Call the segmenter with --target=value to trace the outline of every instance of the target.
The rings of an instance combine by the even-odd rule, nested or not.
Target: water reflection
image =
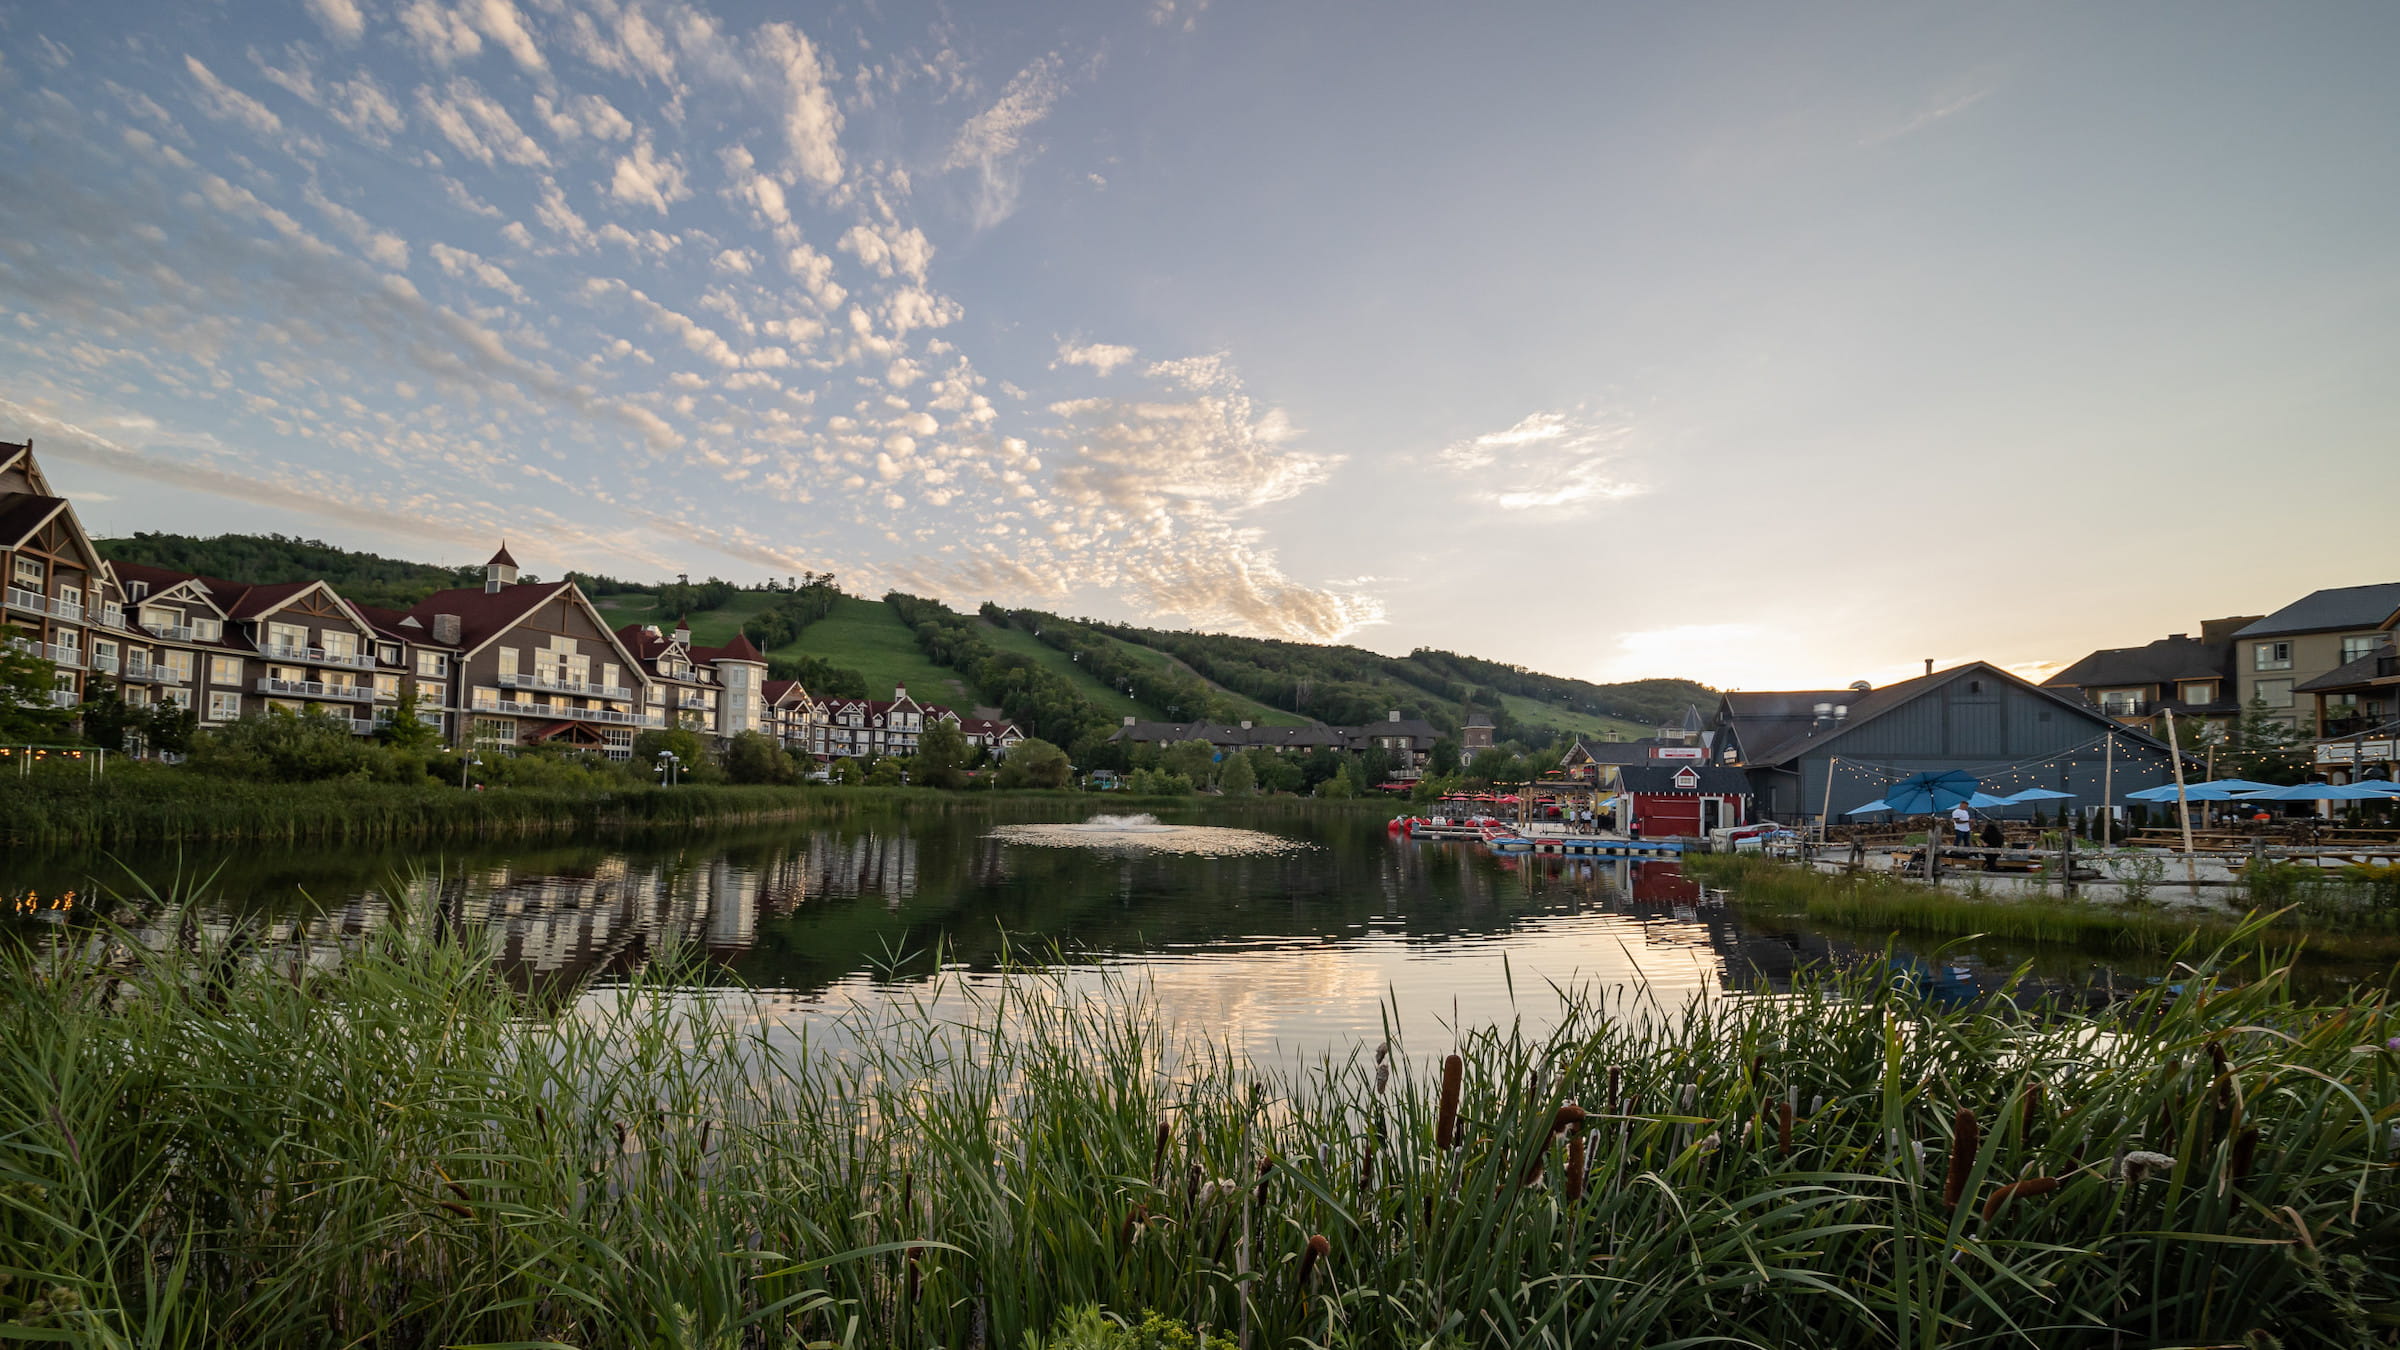
[[[623,980],[672,944],[693,944],[764,995],[768,1017],[798,1027],[835,1010],[912,993],[938,950],[953,979],[987,980],[1006,959],[1058,954],[1082,983],[1132,975],[1148,982],[1171,1021],[1256,1051],[1339,1049],[1379,1039],[1392,1021],[1420,1048],[1446,1042],[1452,1026],[1545,1018],[1566,986],[1629,997],[1638,988],[1660,1006],[1729,989],[1787,989],[1802,966],[1884,956],[1800,925],[1749,922],[1670,863],[1491,856],[1469,845],[1391,840],[1375,818],[1288,814],[1206,819],[1198,807],[1173,824],[1231,824],[1268,833],[1291,847],[1212,856],[1117,848],[1081,849],[1011,843],[1006,828],[1040,812],[1011,808],[863,818],[686,840],[484,849],[462,855],[342,854],[133,861],[132,876],[163,891],[181,883],[201,899],[189,914],[156,907],[145,940],[169,941],[191,924],[291,947],[312,963],[337,961],[344,944],[393,920],[395,904],[440,924],[491,932],[506,979],[555,1001]],[[1900,973],[1940,999],[1980,997],[2032,953],[1986,944],[1902,957]],[[65,858],[10,868],[9,889],[37,899],[129,882],[106,861]],[[2036,970],[2045,989],[2090,998],[2122,973],[2070,955],[2043,957]]]

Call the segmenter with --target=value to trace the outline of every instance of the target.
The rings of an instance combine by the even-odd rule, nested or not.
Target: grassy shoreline
[[[1894,875],[1875,873],[1831,873],[1756,855],[1693,855],[1683,858],[1684,873],[1706,885],[1729,889],[1733,902],[1748,911],[1800,916],[1827,927],[1880,935],[1903,932],[1952,938],[1983,935],[2007,939],[2164,954],[2192,941],[2210,945],[2230,940],[2237,932],[2254,931],[2267,940],[2306,944],[2307,954],[2331,960],[2387,963],[2400,960],[2400,932],[2389,931],[2390,917],[2359,913],[2345,923],[2336,915],[2278,903],[2259,907],[2274,917],[2260,924],[2242,917],[2163,909],[2135,903],[2108,904],[2052,898],[1976,898]]]
[[[189,843],[302,843],[530,838],[823,819],[900,810],[915,812],[963,810],[994,802],[1050,802],[1116,812],[1172,810],[1205,802],[1213,812],[1265,815],[1388,808],[1388,804],[1303,798],[1140,797],[1067,791],[949,792],[915,788],[684,785],[611,788],[497,787],[478,792],[447,787],[340,781],[278,784],[212,778],[185,771],[142,766],[92,782],[77,771],[0,778],[0,845],[41,849],[102,848]]]
[[[1784,1346],[2366,1344],[2387,1333],[2400,1298],[2400,1176],[2388,1163],[2400,1070],[2392,1011],[2371,999],[2302,1004],[2277,971],[2242,962],[2103,1014],[1927,1007],[1873,978],[1808,980],[1784,999],[1713,999],[1635,1019],[1572,1005],[1555,1028],[1463,1028],[1457,1041],[1279,1071],[1169,1039],[1138,987],[1080,1000],[1037,976],[986,1000],[936,982],[849,1025],[845,1054],[771,1038],[740,999],[693,1000],[669,963],[557,1020],[528,1017],[475,950],[399,924],[319,968],[275,947],[193,944],[152,952],[99,931],[0,953],[0,1076],[35,1089],[0,1096],[0,1322],[68,1343],[1040,1346],[1082,1307],[1241,1334],[1253,1347],[1488,1347],[1722,1343]]]

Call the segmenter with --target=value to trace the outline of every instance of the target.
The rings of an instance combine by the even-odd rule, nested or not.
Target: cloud
[[[611,195],[621,202],[652,205],[661,215],[666,214],[670,203],[691,196],[679,159],[672,155],[659,159],[646,134],[636,144],[631,153],[617,159],[610,187]]]
[[[1117,368],[1136,359],[1137,351],[1129,346],[1094,343],[1079,345],[1070,340],[1059,343],[1056,359],[1050,365],[1050,369],[1058,369],[1061,365],[1089,367],[1102,376],[1107,376]]]
[[[407,243],[396,234],[376,229],[363,215],[326,197],[320,189],[310,186],[304,193],[307,200],[342,234],[356,244],[367,257],[380,265],[395,270],[403,270],[408,266],[409,250]]]
[[[1610,469],[1624,454],[1632,429],[1624,424],[1595,422],[1579,409],[1572,412],[1534,412],[1508,428],[1453,443],[1439,453],[1441,464],[1475,484],[1472,496],[1504,510],[1572,512],[1641,493],[1642,486],[1613,476]]]
[[[500,159],[519,166],[548,166],[548,154],[514,119],[504,107],[463,76],[451,79],[442,97],[426,86],[416,92],[419,109],[455,148],[488,166]]]
[[[880,227],[862,224],[853,227],[842,236],[837,245],[882,278],[902,276],[923,284],[934,249],[920,229],[890,224]]]
[[[397,12],[402,32],[419,53],[435,65],[446,66],[475,55],[481,51],[482,39],[475,26],[465,13],[451,9],[433,0],[411,0]]]
[[[634,131],[633,123],[606,99],[594,94],[585,93],[554,101],[546,95],[537,94],[533,101],[537,115],[555,136],[566,142],[587,136],[599,141],[620,141],[628,139]]]
[[[508,51],[521,68],[530,73],[546,70],[546,63],[518,11],[510,0],[473,0],[468,9],[469,20],[485,36]]]
[[[327,111],[337,122],[362,139],[379,146],[388,145],[393,136],[405,129],[406,119],[400,107],[369,74],[362,72],[350,80],[329,86]]]
[[[507,295],[521,303],[528,301],[528,295],[502,268],[470,251],[437,242],[428,246],[427,253],[445,273],[455,278],[472,280]]]
[[[257,99],[226,84],[195,57],[186,54],[185,67],[201,87],[201,105],[212,117],[242,125],[262,136],[280,135],[284,128],[281,119]]]
[[[1894,141],[1927,129],[1974,106],[1998,91],[2001,83],[1995,74],[1983,73],[1961,82],[1934,97],[1930,102],[1904,119],[1886,128],[1869,132],[1860,138],[1858,144],[1862,148]]]
[[[330,38],[344,46],[355,44],[363,35],[365,24],[364,16],[355,0],[305,0],[305,7]]]
[[[1025,136],[1045,118],[1066,89],[1059,56],[1053,52],[1017,73],[992,105],[968,120],[960,129],[940,167],[944,170],[973,169],[977,186],[970,210],[971,221],[978,230],[995,225],[1014,212],[1021,189],[1020,157],[1025,151]]]
[[[844,121],[828,85],[825,68],[813,43],[798,27],[787,23],[771,23],[758,30],[756,45],[784,83],[783,126],[791,162],[808,181],[823,189],[837,187],[845,172],[838,138]]]

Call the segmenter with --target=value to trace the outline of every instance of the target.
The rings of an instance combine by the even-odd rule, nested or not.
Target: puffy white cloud
[[[437,242],[428,246],[427,252],[444,272],[455,278],[472,280],[521,302],[529,300],[527,294],[502,268],[470,251]]]
[[[541,187],[535,210],[536,219],[554,233],[578,248],[587,248],[595,244],[595,235],[588,223],[566,200],[563,191],[555,180],[545,179]]]
[[[320,189],[312,186],[304,194],[309,202],[342,234],[356,244],[367,257],[382,266],[396,270],[405,269],[409,259],[408,243],[395,234],[377,229],[361,214],[328,198]]]
[[[186,69],[200,85],[200,105],[213,117],[242,125],[262,136],[279,135],[284,128],[281,119],[256,98],[228,85],[196,58],[187,54],[185,58]]]
[[[500,159],[520,166],[547,166],[550,157],[501,104],[484,93],[476,84],[462,76],[453,78],[440,96],[427,86],[416,91],[419,109],[453,146],[488,166]]]
[[[1056,359],[1051,362],[1051,369],[1058,369],[1061,365],[1089,367],[1102,376],[1107,376],[1116,369],[1135,360],[1138,352],[1130,346],[1097,343],[1079,344],[1069,340],[1059,342]]]
[[[419,53],[434,64],[445,66],[476,55],[482,48],[482,37],[466,14],[433,0],[410,0],[397,12],[402,32]]]
[[[679,159],[671,154],[663,158],[656,154],[649,138],[645,136],[637,141],[632,151],[617,160],[610,186],[611,195],[621,202],[650,205],[663,215],[671,203],[691,196]]]
[[[757,46],[784,84],[783,125],[792,165],[813,184],[828,189],[840,185],[844,172],[839,137],[844,121],[828,85],[825,67],[813,42],[797,27],[787,23],[771,23],[758,30]]]
[[[546,63],[521,15],[510,0],[471,0],[466,7],[467,20],[485,36],[508,52],[520,67],[530,72],[546,70]]]
[[[1473,481],[1475,498],[1509,511],[1578,511],[1640,493],[1642,486],[1615,476],[1612,467],[1626,455],[1633,431],[1626,422],[1597,420],[1580,409],[1568,412],[1535,412],[1510,427],[1453,443],[1440,451],[1440,461],[1454,472]]]
[[[553,134],[564,142],[587,136],[597,141],[621,141],[629,138],[634,132],[633,122],[607,100],[597,94],[583,93],[553,101],[548,95],[537,94],[533,101],[537,115]]]
[[[330,38],[342,45],[355,44],[363,34],[365,25],[364,15],[355,0],[305,0],[306,9]]]
[[[407,119],[397,103],[368,73],[362,72],[350,80],[329,86],[327,112],[338,122],[355,135],[375,145],[388,145],[392,137],[404,129]]]
[[[1066,89],[1060,56],[1053,52],[1023,69],[1005,86],[997,100],[960,127],[940,167],[944,170],[972,169],[977,178],[969,215],[978,230],[995,225],[1014,212],[1021,190],[1021,159],[1027,152],[1026,137],[1047,115]]]
[[[837,245],[879,276],[886,278],[902,276],[920,284],[924,282],[934,249],[920,229],[891,224],[879,227],[863,223],[853,227],[842,236]]]

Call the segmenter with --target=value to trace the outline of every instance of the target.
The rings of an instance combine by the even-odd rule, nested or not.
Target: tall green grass
[[[324,967],[290,949],[188,940],[147,951],[105,931],[14,950],[0,986],[0,1317],[7,1335],[94,1345],[1026,1346],[1091,1305],[1208,1328],[1260,1346],[2058,1346],[2388,1344],[2400,1285],[2393,1128],[2400,1083],[2393,1014],[2372,1000],[2303,1005],[2279,971],[2223,957],[2105,1014],[1927,1007],[1865,977],[1676,1007],[1572,1001],[1556,1026],[1467,1028],[1453,1044],[1370,1047],[1302,1067],[1257,1066],[1173,1037],[1138,986],[1077,996],[1061,978],[1023,974],[985,994],[938,979],[795,1041],[770,1033],[741,991],[698,992],[668,964],[546,1020],[509,996],[477,951],[398,924]]]
[[[2145,906],[2024,897],[1979,898],[1885,873],[1830,873],[1754,855],[1689,855],[1682,860],[1683,872],[1706,885],[1726,888],[1743,908],[1798,914],[1826,926],[1882,934],[1904,932],[1946,937],[1985,936],[2164,955],[2191,941],[2214,943],[2228,941],[2251,920]],[[2307,941],[2313,953],[2349,959],[2389,961],[2400,956],[2389,922],[2367,922],[2363,911],[2335,897],[2302,904],[2288,894],[2262,888],[2253,898],[2275,911],[2263,924],[2267,934]],[[2318,878],[2304,894],[2322,898],[2341,884],[2316,868],[2297,869]]]

